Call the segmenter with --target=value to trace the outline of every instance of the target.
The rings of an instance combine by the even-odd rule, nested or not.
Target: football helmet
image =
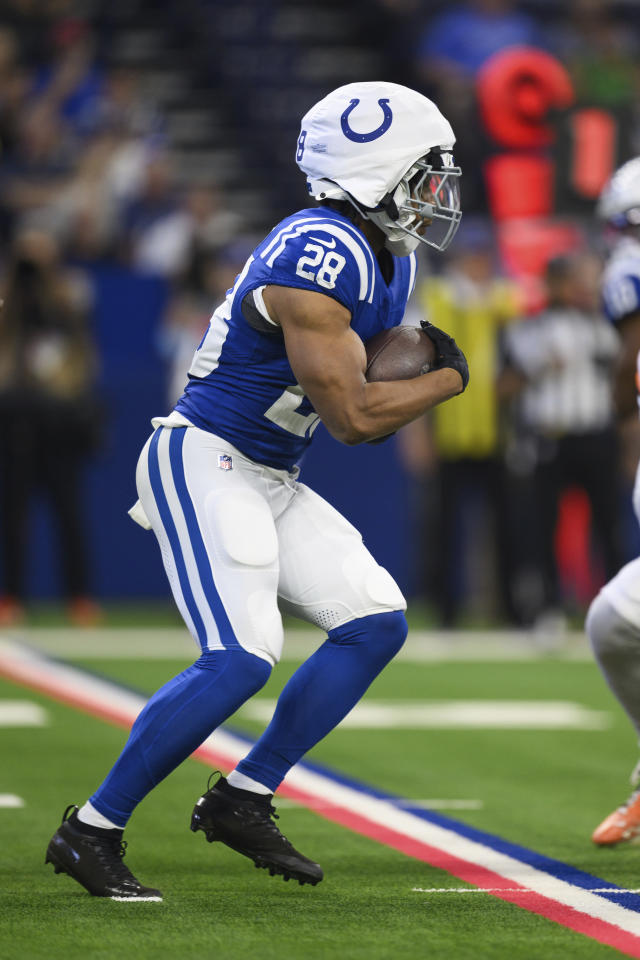
[[[598,216],[613,226],[619,228],[630,226],[640,226],[640,156],[624,163],[613,175],[600,194],[596,210]]]
[[[335,90],[312,107],[303,118],[297,145],[296,162],[306,175],[309,192],[316,200],[339,199],[349,201],[362,216],[376,224],[386,236],[385,246],[397,256],[409,255],[421,242],[442,251],[449,246],[461,219],[459,183],[461,172],[454,164],[452,150],[455,139],[451,126],[432,101],[415,91],[400,85],[386,82],[351,83]]]

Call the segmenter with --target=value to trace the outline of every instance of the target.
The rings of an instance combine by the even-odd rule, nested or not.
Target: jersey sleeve
[[[353,315],[360,301],[372,302],[375,279],[375,270],[372,250],[357,230],[346,224],[331,222],[315,224],[304,221],[299,224],[291,224],[288,230],[278,235],[261,254],[269,273],[268,283],[311,290],[330,296],[347,308]]]
[[[605,276],[602,291],[602,299],[604,311],[611,323],[618,324],[626,317],[635,313],[640,313],[640,276],[636,273],[628,271],[623,272],[617,271]]]

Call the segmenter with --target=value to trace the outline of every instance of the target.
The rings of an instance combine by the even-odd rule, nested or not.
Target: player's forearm
[[[327,411],[321,416],[329,432],[337,439],[349,445],[359,444],[394,432],[440,403],[460,393],[463,387],[460,373],[450,368],[444,368],[410,380],[385,382],[365,383],[356,397],[352,397],[339,409]]]

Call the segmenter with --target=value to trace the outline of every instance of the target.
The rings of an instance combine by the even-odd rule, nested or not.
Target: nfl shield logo
[[[224,454],[219,454],[218,461],[219,469],[224,470],[229,470],[233,469],[232,456]]]

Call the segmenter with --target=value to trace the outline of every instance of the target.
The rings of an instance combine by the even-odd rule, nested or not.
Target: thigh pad
[[[240,490],[213,491],[206,499],[205,507],[208,520],[212,529],[217,531],[220,545],[228,557],[236,564],[259,567],[269,566],[275,563],[278,557],[278,541],[271,511],[265,501],[257,492],[245,487]]]

